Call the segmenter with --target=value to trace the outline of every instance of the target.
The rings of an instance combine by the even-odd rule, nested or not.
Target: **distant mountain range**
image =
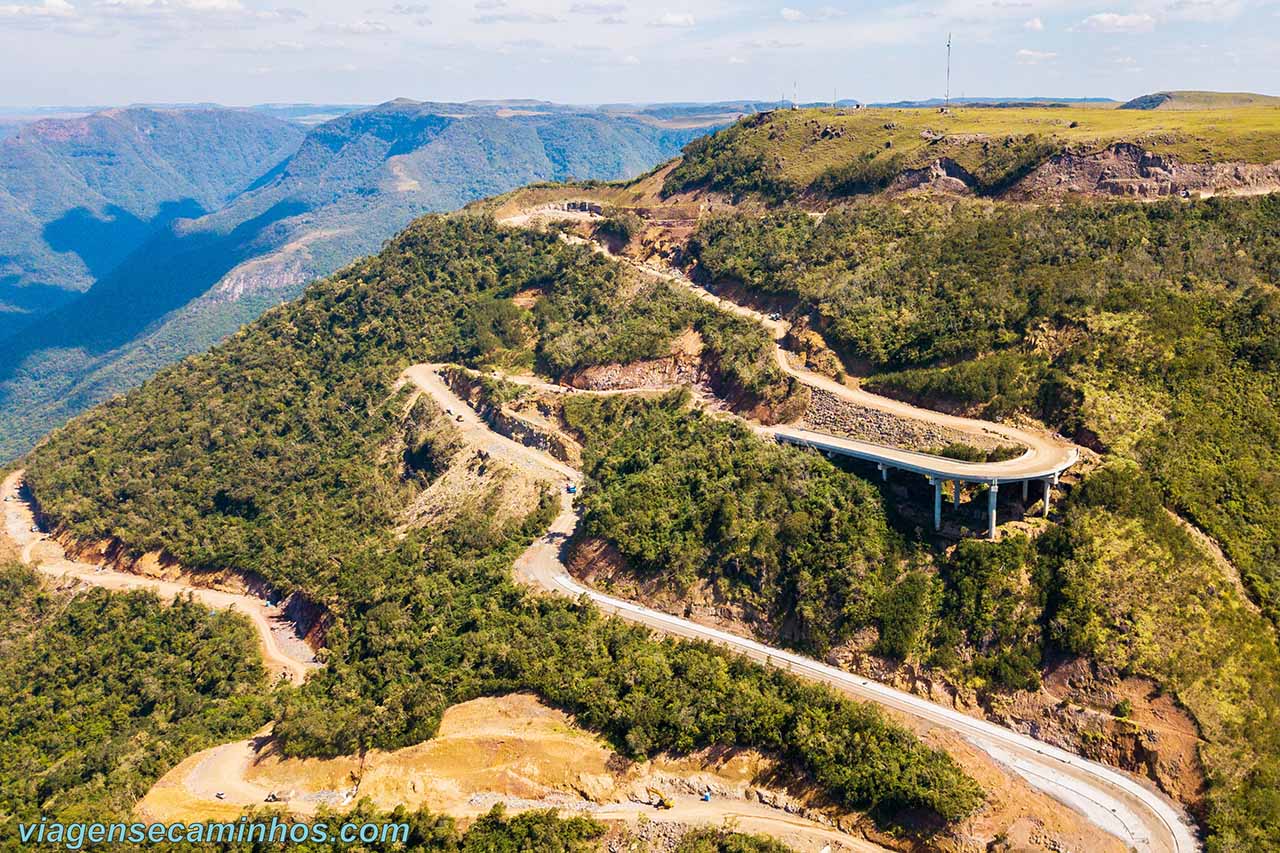
[[[181,217],[197,217],[220,208],[251,184],[266,167],[281,161],[299,145],[305,133],[300,127],[252,112],[202,109],[178,111],[149,109],[106,110],[83,118],[36,120],[0,142],[0,332],[0,340],[89,288],[146,241]]]
[[[37,121],[0,142],[0,460],[19,453],[46,432],[94,403],[142,381],[160,367],[213,344],[267,308],[297,294],[306,282],[369,252],[422,213],[449,209],[538,180],[617,179],[634,176],[676,155],[690,139],[730,122],[747,104],[578,107],[535,102],[423,103],[402,99],[349,112],[307,128],[295,120],[341,108],[278,104],[259,108],[114,109],[75,119]]]
[[[1031,105],[1070,104],[1099,104],[1116,103],[1113,99],[1100,97],[994,97],[956,97],[949,100],[949,104],[977,107],[1025,107]],[[948,101],[942,98],[930,98],[921,100],[907,100],[874,103],[869,106],[893,108],[915,108],[944,106]]]

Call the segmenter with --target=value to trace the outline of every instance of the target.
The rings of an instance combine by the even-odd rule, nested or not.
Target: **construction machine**
[[[650,797],[651,803],[655,808],[663,810],[668,810],[673,807],[673,803],[669,797],[657,789],[652,787],[647,787],[646,792]]]

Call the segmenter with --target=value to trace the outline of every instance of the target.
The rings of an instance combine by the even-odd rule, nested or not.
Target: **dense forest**
[[[571,712],[630,757],[723,744],[757,748],[787,757],[842,802],[889,818],[904,809],[923,809],[954,820],[978,807],[982,792],[946,755],[925,747],[878,712],[705,645],[653,639],[578,603],[532,596],[509,577],[512,560],[555,513],[552,494],[530,516],[499,524],[475,511],[398,538],[391,533],[398,512],[421,486],[386,449],[425,411],[389,389],[405,365],[446,359],[476,362],[476,321],[482,319],[503,340],[493,303],[536,287],[549,305],[605,303],[589,291],[616,292],[620,274],[614,262],[550,236],[500,228],[484,218],[425,218],[418,221],[378,255],[310,288],[298,302],[272,311],[221,346],[162,373],[141,388],[94,410],[51,436],[27,459],[28,481],[48,520],[86,538],[115,537],[137,553],[161,546],[193,570],[228,567],[255,572],[280,591],[298,590],[328,607],[338,620],[327,638],[327,665],[286,698],[275,728],[289,755],[331,755],[414,743],[431,737],[448,705],[483,695],[527,688]],[[550,328],[553,315],[529,324]]]
[[[15,822],[38,820],[127,820],[135,801],[168,769],[194,752],[251,734],[271,718],[272,700],[251,627],[242,617],[183,600],[165,606],[151,593],[115,594],[98,589],[73,595],[46,591],[33,571],[16,565],[0,566],[0,687],[6,700],[0,704],[0,838],[16,838]]]
[[[1136,458],[1157,475],[1170,503],[1223,543],[1264,610],[1280,621],[1280,496],[1274,481],[1280,458],[1280,289],[1280,196],[1185,203],[1078,205],[1035,208],[960,202],[870,203],[838,208],[818,222],[800,212],[706,220],[689,248],[705,276],[796,299],[799,312],[812,313],[828,343],[851,360],[872,366],[869,387],[889,394],[975,407],[993,418],[1024,411],[1087,442]]]
[[[636,571],[645,576],[660,576],[685,589],[700,577],[718,584],[721,594],[765,612],[775,624],[788,623],[789,642],[820,657],[854,631],[877,621],[876,603],[887,596],[906,562],[887,524],[879,493],[867,482],[835,468],[822,457],[760,440],[740,421],[715,418],[689,406],[689,392],[679,390],[656,402],[637,397],[571,398],[565,405],[565,421],[585,438],[584,471],[589,481],[581,501],[584,535],[604,538],[613,543]]]
[[[870,202],[834,209],[819,222],[800,212],[715,217],[704,222],[690,245],[690,256],[708,282],[736,282],[791,303],[849,363],[867,366],[866,386],[882,393],[995,418],[1029,414],[1140,468],[1112,461],[1070,498],[1062,522],[1032,544],[1014,537],[995,545],[966,541],[937,563],[936,579],[906,585],[900,602],[938,602],[915,651],[929,662],[1012,686],[1032,686],[1042,655],[1052,647],[1157,679],[1194,714],[1206,737],[1200,753],[1210,779],[1209,814],[1213,850],[1272,849],[1280,833],[1280,806],[1264,792],[1274,789],[1280,765],[1275,719],[1280,703],[1275,623],[1280,616],[1280,503],[1273,480],[1280,467],[1280,349],[1280,198],[1030,208],[959,201]],[[1165,511],[1165,505],[1196,522],[1222,544],[1264,616],[1228,588],[1209,554]],[[881,635],[882,650],[900,644]]]
[[[612,542],[640,577],[660,577],[680,590],[697,578],[713,583],[727,599],[758,607],[782,631],[782,642],[819,654],[865,627],[876,629],[876,653],[946,670],[980,692],[1039,688],[1042,661],[1054,654],[1083,655],[1121,672],[1148,675],[1176,695],[1196,717],[1204,736],[1201,757],[1209,776],[1208,820],[1215,850],[1265,849],[1280,836],[1280,811],[1268,794],[1280,777],[1280,739],[1274,718],[1280,705],[1280,650],[1270,623],[1224,586],[1220,569],[1188,531],[1163,509],[1160,486],[1130,462],[1115,460],[1091,474],[1064,504],[1060,520],[1035,539],[1013,534],[995,543],[967,538],[946,552],[888,528],[881,495],[869,484],[815,454],[764,443],[739,424],[701,413],[678,392],[656,401],[633,397],[577,398],[566,404],[566,419],[586,438],[583,533]]]
[[[1051,611],[1046,609],[1052,579],[1026,536],[1014,536],[995,545],[967,539],[949,554],[933,555],[930,543],[891,527],[885,499],[875,485],[815,454],[761,440],[739,422],[710,416],[689,405],[687,392],[675,392],[657,401],[636,397],[574,398],[565,405],[566,421],[585,438],[582,534],[610,541],[640,577],[659,577],[683,593],[697,579],[708,581],[727,599],[761,611],[784,643],[820,657],[864,628],[876,629],[876,652],[889,658],[925,660],[953,671],[975,686],[1036,689]]]

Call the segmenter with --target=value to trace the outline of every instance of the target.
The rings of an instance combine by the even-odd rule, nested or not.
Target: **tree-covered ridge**
[[[585,435],[584,533],[611,541],[638,574],[686,586],[691,576],[715,582],[728,600],[755,604],[777,625],[799,625],[783,633],[782,642],[820,652],[859,629],[874,628],[877,654],[940,668],[981,693],[1039,689],[1041,661],[1052,655],[1082,655],[1116,671],[1151,677],[1193,713],[1204,736],[1200,754],[1210,781],[1206,817],[1216,850],[1273,849],[1280,813],[1268,795],[1280,771],[1280,740],[1275,720],[1280,710],[1280,650],[1269,622],[1246,605],[1208,553],[1162,506],[1159,487],[1131,463],[1114,462],[1090,475],[1064,505],[1062,520],[1034,540],[1017,534],[993,543],[968,538],[944,554],[889,547],[879,496],[869,484],[839,470],[817,454],[764,444],[737,424],[698,414],[678,393],[656,401],[639,398],[573,399],[565,406],[568,421]]]
[[[715,418],[688,407],[688,392],[676,392],[655,403],[638,397],[572,398],[565,405],[566,422],[585,437],[584,470],[589,482],[582,499],[584,534],[607,539],[618,548],[633,569],[646,576],[661,575],[683,590],[700,578],[714,582],[726,597],[752,605],[778,624],[787,623],[791,644],[820,655],[861,627],[877,623],[877,602],[888,593],[904,561],[876,490],[865,481],[837,469],[821,457],[760,440],[741,422]]]
[[[1172,503],[1222,542],[1273,619],[1280,613],[1280,503],[1272,472],[1280,469],[1280,413],[1275,402],[1280,383],[1280,196],[1199,202],[1027,208],[973,203],[861,204],[832,211],[820,223],[799,212],[713,218],[703,223],[689,248],[705,275],[797,299],[802,312],[812,312],[826,340],[845,355],[872,365],[871,388],[908,397],[972,405],[995,417],[1022,410],[1081,438],[1133,456],[1154,471]]]
[[[0,686],[6,701],[0,704],[0,837],[15,839],[17,820],[127,820],[135,801],[165,772],[191,753],[250,734],[270,718],[271,704],[252,629],[243,618],[182,599],[165,606],[151,593],[116,594],[97,589],[74,595],[47,592],[31,570],[11,564],[0,568]]]
[[[1280,645],[1269,621],[1245,604],[1202,545],[1162,507],[1160,488],[1131,463],[1115,462],[1093,475],[1070,498],[1063,523],[1038,540],[1043,577],[1048,578],[1045,631],[1057,647],[1157,681],[1194,715],[1203,738],[1199,754],[1209,779],[1207,825],[1211,852],[1280,850],[1280,669]]]
[[[469,202],[537,180],[626,179],[668,159],[720,118],[711,115],[678,125],[610,111],[547,106],[527,114],[492,105],[423,103],[402,99],[342,115],[306,131],[253,110],[122,110],[78,120],[43,122],[23,130],[23,145],[0,140],[0,233],[6,237],[0,279],[0,460],[25,452],[44,434],[94,404],[132,387],[183,356],[204,351],[268,308],[300,293],[307,282],[381,248],[382,243],[425,213],[453,210]],[[72,281],[88,292],[74,300],[53,297]],[[59,145],[27,140],[37,127],[47,127]],[[51,313],[37,325],[12,307]]]
[[[820,224],[797,212],[706,221],[690,247],[704,274],[792,299],[842,354],[871,366],[870,388],[935,405],[962,406],[994,418],[1024,412],[1140,463],[1145,474],[1115,461],[1089,477],[1064,507],[1064,519],[1032,544],[1015,536],[999,543],[963,542],[938,564],[936,577],[903,584],[902,613],[921,613],[915,602],[938,600],[937,614],[926,608],[918,651],[928,662],[1002,683],[1032,685],[1041,655],[1054,648],[1154,679],[1194,714],[1205,739],[1200,756],[1210,781],[1207,820],[1212,850],[1274,849],[1280,814],[1273,797],[1280,747],[1277,741],[1276,560],[1280,519],[1272,472],[1280,470],[1277,355],[1280,199],[1270,197],[1202,202],[1029,209],[969,203],[866,204],[833,211]],[[1191,517],[1222,542],[1271,622],[1249,609],[1224,567],[1165,511],[1164,503]],[[881,632],[881,649],[898,645]]]
[[[783,643],[821,657],[865,628],[875,630],[875,652],[890,658],[926,661],[950,670],[976,686],[1036,689],[1044,646],[1049,578],[1027,537],[1012,537],[994,546],[966,539],[950,555],[930,555],[925,544],[890,528],[883,497],[872,484],[814,453],[763,441],[738,422],[712,417],[688,406],[687,394],[676,392],[656,401],[636,397],[574,398],[565,403],[565,420],[584,437],[583,533],[609,541],[641,577],[658,577],[682,592],[699,579],[711,582],[727,600],[751,606],[780,631]]]
[[[478,511],[464,512],[447,523],[393,535],[398,510],[422,487],[421,478],[406,475],[397,449],[436,415],[390,391],[398,372],[411,363],[485,358],[485,328],[499,347],[527,321],[509,298],[538,289],[548,306],[531,327],[573,322],[580,305],[605,305],[621,283],[616,263],[550,235],[505,229],[484,218],[426,218],[419,221],[377,255],[311,287],[299,301],[272,311],[211,352],[165,371],[141,388],[94,410],[53,435],[27,459],[28,482],[48,519],[83,538],[115,537],[135,552],[161,547],[192,569],[229,568],[255,572],[281,591],[297,589],[328,606],[337,620],[327,636],[327,664],[285,702],[274,729],[287,755],[332,755],[419,742],[433,736],[445,707],[481,695],[530,689],[605,735],[625,754],[636,757],[723,744],[764,749],[794,762],[842,803],[890,817],[901,809],[921,808],[953,820],[977,808],[982,793],[946,755],[927,748],[876,711],[707,646],[654,639],[577,603],[531,596],[510,579],[510,563],[555,514],[556,496],[548,494],[529,517],[498,525]]]

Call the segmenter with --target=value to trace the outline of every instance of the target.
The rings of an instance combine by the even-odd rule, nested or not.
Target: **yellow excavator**
[[[658,809],[665,810],[671,809],[673,805],[672,800],[665,794],[653,787],[647,787],[646,791],[651,800],[651,805]]]

